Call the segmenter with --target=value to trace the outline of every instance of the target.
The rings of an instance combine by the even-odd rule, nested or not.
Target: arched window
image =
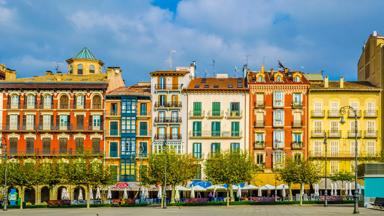
[[[83,65],[82,64],[78,64],[77,68],[78,72],[77,74],[83,74]]]
[[[89,69],[89,73],[90,73],[94,74],[95,72],[95,66],[94,65],[90,65]]]
[[[294,78],[294,82],[300,82],[301,81],[299,76],[295,76]]]
[[[258,76],[257,78],[257,82],[264,82],[264,77],[262,76]]]
[[[282,77],[280,76],[276,76],[276,82],[282,82]]]
[[[69,97],[66,95],[62,95],[60,98],[60,104],[59,108],[62,109],[68,109],[69,107]]]
[[[10,104],[10,108],[19,108],[19,96],[16,94],[12,94],[14,95],[11,95],[10,99],[11,103]]]
[[[28,95],[27,97],[27,101],[26,105],[27,103],[27,108],[30,109],[36,108],[35,107],[35,96],[33,95]]]
[[[101,99],[100,95],[95,95],[92,100],[92,108],[95,109],[101,109]]]

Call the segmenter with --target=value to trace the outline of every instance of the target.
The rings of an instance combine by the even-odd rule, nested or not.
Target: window
[[[273,110],[273,126],[277,127],[280,126],[284,126],[284,110],[278,109],[277,110]]]
[[[26,115],[26,129],[29,130],[34,130],[35,126],[35,122],[34,117],[36,116],[32,115]]]
[[[355,133],[357,133],[358,136],[359,126],[358,124],[355,124],[355,121],[351,121],[350,124],[350,136],[351,134],[354,138],[355,137]]]
[[[195,179],[201,179],[201,173],[202,169],[200,164],[199,163],[196,167],[196,172],[194,180]]]
[[[277,77],[276,75],[276,82],[282,82],[282,78],[279,74]]]
[[[298,143],[301,144],[302,142],[302,134],[300,133],[293,133],[293,141],[294,143]]]
[[[84,107],[85,97],[83,95],[80,95],[76,96],[76,108],[81,109],[85,108]]]
[[[273,92],[273,106],[276,107],[283,107],[284,105],[284,92],[280,91],[277,91]]]
[[[256,106],[260,107],[264,106],[264,94],[262,93],[257,93],[256,96]]]
[[[147,114],[147,103],[141,103],[140,106],[140,115],[142,116],[146,116]]]
[[[274,151],[272,155],[273,163],[274,168],[276,166],[281,166],[283,164],[284,160],[284,152],[282,151]]]
[[[122,113],[131,114],[136,114],[136,109],[137,103],[136,99],[123,99],[122,102]]]
[[[240,116],[240,103],[238,102],[231,102],[230,105],[230,115],[233,116]]]
[[[134,117],[122,117],[121,120],[121,132],[124,133],[132,133],[136,134],[136,118]]]
[[[51,144],[51,139],[49,138],[44,138],[42,139],[43,147],[43,153],[44,155],[48,155],[50,154]]]
[[[294,112],[293,115],[293,123],[294,125],[292,126],[301,126],[301,115],[303,115],[299,112]]]
[[[331,129],[330,134],[332,134],[337,135],[339,132],[339,122],[337,121],[332,121],[331,124]]]
[[[260,75],[258,76],[257,77],[257,82],[264,82],[264,77]]]
[[[211,146],[211,154],[214,155],[218,153],[220,153],[220,143],[212,143]]]
[[[112,157],[118,157],[118,143],[116,142],[110,142],[110,146],[109,151],[110,149],[109,156]]]
[[[111,177],[114,182],[117,182],[119,180],[118,177],[118,166],[114,165],[110,165],[109,167],[110,169]]]
[[[68,139],[66,138],[59,138],[59,152],[60,154],[64,154],[67,153],[67,145]]]
[[[257,153],[256,156],[256,163],[258,166],[263,165],[265,161],[264,160],[264,154],[262,153]]]
[[[112,122],[110,122],[110,136],[117,136],[118,134],[118,122],[114,121]]]
[[[370,134],[375,134],[376,132],[376,126],[375,121],[367,121],[367,133]]]
[[[351,140],[350,143],[350,147],[349,145],[350,149],[350,156],[354,156],[355,154],[355,150],[356,144],[355,140]],[[358,143],[357,144],[358,146]]]
[[[192,136],[201,136],[202,134],[202,130],[201,132],[202,128],[202,124],[201,121],[194,121],[193,124],[193,132]]]
[[[84,115],[77,115],[76,117],[77,125],[77,129],[82,130],[84,129]]]
[[[220,116],[221,114],[220,102],[212,102],[212,116]]]
[[[338,116],[339,114],[339,103],[337,101],[334,101],[330,102],[330,113],[331,111],[330,115],[333,116]]]
[[[211,122],[211,136],[220,136],[221,134],[221,122],[213,121],[215,122]]]
[[[28,109],[32,109],[35,108],[35,96],[33,95],[28,95],[27,98],[27,107]]]
[[[76,152],[76,153],[81,154],[84,152],[84,139],[82,138],[75,138]]]
[[[273,133],[273,147],[276,149],[284,148],[284,130],[274,130]]]
[[[339,162],[337,161],[330,161],[330,172],[331,174],[335,174],[339,172]]]
[[[140,157],[147,157],[148,153],[148,146],[147,142],[140,142],[139,145],[139,153]]]
[[[322,115],[323,110],[322,107],[322,103],[320,102],[314,102],[314,114],[317,115]]]
[[[301,80],[299,76],[294,76],[293,81],[296,82],[300,82]]]
[[[136,153],[136,139],[134,138],[122,138],[121,141],[121,155],[135,155]]]
[[[148,129],[147,122],[141,122],[139,123],[140,131],[140,136],[147,136],[148,134]]]
[[[339,142],[335,140],[334,140],[330,142],[331,152],[331,156],[338,156],[339,152]]]
[[[14,109],[18,109],[19,107],[19,96],[17,95],[12,95],[11,98],[11,108]]]
[[[193,102],[193,116],[201,116],[202,114],[201,106],[201,102]]]
[[[193,143],[193,157],[197,159],[201,159],[202,157],[202,144],[200,143]]]
[[[60,104],[59,108],[62,109],[68,109],[69,107],[69,99],[68,95],[62,95],[60,98]]]
[[[89,73],[94,74],[95,72],[95,66],[94,65],[90,65],[89,68]]]
[[[18,120],[18,115],[17,115],[11,114],[13,115],[9,115],[9,129],[12,130],[17,130],[18,128],[19,123],[18,122],[19,118]]]
[[[256,113],[256,126],[259,127],[263,127],[264,125],[264,113],[259,111],[259,112]]]
[[[101,126],[101,116],[99,115],[96,115],[92,116],[92,122],[93,130],[100,130]]]
[[[159,95],[159,104],[161,107],[165,107],[166,105],[166,95]]]
[[[178,115],[178,111],[172,111],[171,114],[171,122],[179,122]]]
[[[294,161],[297,162],[301,161],[302,159],[302,154],[300,153],[294,153]]]
[[[68,128],[68,116],[66,115],[60,115],[59,118],[60,121],[59,126],[60,128],[58,129],[63,130],[67,130]]]
[[[159,88],[162,89],[166,89],[166,81],[165,77],[159,77]]]
[[[302,94],[300,93],[293,93],[293,105],[297,106],[301,106],[302,104]]]
[[[165,112],[163,111],[159,111],[159,122],[165,122]]]
[[[322,121],[314,121],[314,132],[317,134],[321,134],[323,132],[322,129]]]
[[[111,103],[111,107],[110,114],[114,116],[115,114],[116,116],[118,112],[118,108],[117,103]]]
[[[26,138],[26,146],[27,152],[25,153],[30,154],[34,154],[34,138]]]
[[[92,153],[95,154],[99,154],[100,152],[100,138],[93,138],[92,141]]]
[[[238,122],[231,122],[231,135],[232,137],[236,137],[240,136],[239,127],[240,127],[240,123]]]
[[[264,137],[265,137],[264,133],[256,133],[255,137],[257,137],[255,139],[257,143],[264,144]]]
[[[230,152],[233,153],[239,153],[240,151],[240,143],[231,143],[230,146]]]
[[[314,146],[313,150],[314,148],[313,156],[322,156],[322,148],[323,142],[319,140],[315,140],[317,141],[314,141],[313,146]]]
[[[374,141],[367,141],[367,148],[366,146],[367,150],[366,148],[367,154],[367,156],[375,156],[375,148],[376,142]]]
[[[50,130],[51,128],[51,117],[52,119],[51,115],[43,115],[43,130]]]
[[[159,133],[158,138],[160,139],[164,139],[166,135],[165,130],[165,128],[163,127],[159,127],[158,130]]]
[[[10,145],[10,154],[13,155],[17,154],[18,146],[18,138],[11,138],[9,139]]]
[[[95,95],[94,97],[93,95],[92,102],[92,108],[95,109],[100,109],[102,108],[101,104],[102,106],[101,102],[102,104],[102,100],[100,95]]]
[[[51,109],[52,107],[52,96],[50,95],[44,95],[43,99],[44,103],[43,108],[46,109]]]
[[[77,69],[77,74],[81,75],[82,73],[83,75],[83,65],[82,64],[78,64],[77,67],[78,71]]]
[[[171,139],[180,139],[179,134],[179,128],[177,127],[171,127]]]
[[[374,102],[368,102],[367,105],[367,116],[375,116],[376,114],[376,106]]]

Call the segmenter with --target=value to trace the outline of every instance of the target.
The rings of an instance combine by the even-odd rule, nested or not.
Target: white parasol
[[[351,196],[352,196],[352,182],[349,182],[349,191],[348,195]]]
[[[83,200],[83,195],[82,190],[80,187],[79,190],[78,200]]]
[[[97,186],[95,199],[100,199],[101,198],[101,194],[99,186],[98,188]]]
[[[331,185],[331,194],[329,195],[333,196],[334,194],[334,186],[332,182]]]
[[[285,184],[284,186],[283,184],[282,193],[282,197],[285,198],[286,196]]]
[[[195,198],[195,192],[194,187],[191,187],[191,191],[190,198]]]
[[[163,187],[159,186],[158,191],[157,198],[161,199],[162,197],[162,188]]]
[[[338,194],[337,189],[338,191],[338,187],[337,183],[334,183],[334,195],[337,196]]]
[[[180,192],[176,187],[175,194],[175,200],[177,203],[180,199]]]
[[[261,197],[262,195],[262,191],[260,186],[258,189],[258,197]]]
[[[238,187],[237,192],[236,196],[237,194],[237,198],[239,198],[240,199],[242,194],[241,193],[241,189],[242,188]]]
[[[90,200],[91,200],[95,199],[93,197],[93,193],[92,188],[90,188],[89,195]]]
[[[108,186],[107,199],[111,199],[112,197],[111,188],[109,187]]]
[[[123,197],[123,199],[128,199],[128,195],[127,190],[128,189],[124,188]]]
[[[349,182],[345,182],[345,195],[348,196],[349,186]]]

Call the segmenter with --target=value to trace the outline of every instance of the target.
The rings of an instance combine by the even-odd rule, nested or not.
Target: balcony
[[[182,138],[181,134],[166,135],[156,134],[155,133],[154,139],[157,140],[167,141],[176,140],[181,140]]]
[[[312,130],[311,133],[311,137],[314,138],[323,138],[324,136],[324,134],[325,132],[321,130]]]
[[[24,151],[19,151],[11,149],[12,150],[8,151],[8,156],[11,157],[59,157],[80,156],[84,156],[84,155],[96,157],[102,157],[103,153],[99,151],[90,152],[78,151],[77,151],[73,149],[59,149],[55,150],[49,149],[31,149]]]
[[[155,104],[155,108],[161,108],[165,109],[163,108],[168,109],[176,108],[178,109],[182,107],[182,103],[180,102],[165,102],[167,103],[163,102],[165,103],[156,102]]]
[[[303,106],[302,102],[293,102],[292,104],[292,108],[295,109],[302,109],[303,107]]]
[[[328,118],[340,118],[341,117],[340,114],[339,110],[328,110]]]
[[[273,127],[284,127],[284,122],[282,121],[275,121],[274,119],[273,123]]]
[[[242,113],[244,112],[240,111],[229,111],[229,109],[226,113],[227,120],[228,119],[241,119],[242,117]]]
[[[292,148],[294,150],[301,150],[303,147],[303,142],[299,141],[295,141],[293,142],[292,143],[291,149]]]
[[[326,115],[325,114],[324,110],[312,110],[311,113],[311,117],[318,118],[322,118]]]
[[[108,113],[107,112],[107,117],[118,117],[119,115],[120,114],[116,111],[112,111]]]
[[[354,137],[360,138],[361,136],[361,132],[359,129],[357,132],[354,130],[349,130],[348,133],[348,138],[356,138]]]
[[[209,111],[207,116],[209,117],[207,118],[214,119],[219,119],[223,118],[224,114],[224,112],[222,111]]]
[[[332,130],[328,131],[328,137],[331,138],[340,138],[341,136],[341,131],[339,130]]]
[[[284,162],[273,162],[272,168],[274,169],[272,170],[283,169],[285,166]]]
[[[331,158],[335,159],[340,158],[349,158],[351,159],[355,157],[355,152],[353,151],[342,151],[332,152],[328,150],[327,154],[327,158]],[[375,152],[359,151],[358,154],[358,159],[369,158],[379,158],[381,153]],[[310,151],[309,153],[309,157],[314,158],[325,158],[325,152],[314,151]]]
[[[351,110],[349,110],[348,115],[349,118],[354,118],[355,116],[355,112],[354,112]],[[361,116],[361,110],[356,110],[357,119],[358,118],[362,117]]]
[[[237,139],[241,138],[242,131],[189,131],[189,135],[190,139]]]
[[[141,130],[137,131],[137,135],[135,136],[140,137],[151,137],[152,131],[150,131],[146,130],[140,131]]]
[[[205,112],[203,111],[199,112],[191,111],[189,113],[189,118],[192,119],[203,119],[205,116]]]
[[[254,149],[264,149],[265,147],[265,142],[263,141],[255,141],[254,144]]]
[[[376,110],[364,110],[364,117],[367,118],[376,118],[378,115],[378,111]]]
[[[258,120],[254,121],[254,127],[257,128],[264,128],[265,124],[265,121],[263,120]]]
[[[136,118],[141,119],[147,119],[151,117],[151,112],[142,113],[138,112]]]
[[[295,128],[300,128],[304,125],[302,125],[302,121],[300,120],[294,120],[292,123],[292,127]]]
[[[154,122],[157,123],[167,124],[180,123],[182,122],[182,118],[180,117],[155,117]]]
[[[277,150],[280,149],[284,149],[284,142],[283,141],[275,140],[273,144],[273,149]]]
[[[182,88],[181,89],[182,85],[174,84],[165,84],[159,85],[161,84],[155,84],[155,91],[158,92],[180,92]]]
[[[378,131],[374,130],[367,130],[365,131],[364,132],[364,138],[377,138],[377,135]]]
[[[255,101],[254,105],[255,109],[264,109],[265,108],[265,104],[264,101]]]

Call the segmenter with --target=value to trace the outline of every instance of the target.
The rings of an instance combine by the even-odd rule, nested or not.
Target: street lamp
[[[167,156],[167,152],[166,137],[163,144],[163,149],[165,152],[165,157],[164,174],[164,179],[163,196],[163,209],[166,209],[167,208],[166,201],[167,196],[166,195],[166,184],[167,176],[166,178],[167,168],[168,160]]]
[[[324,207],[327,207],[328,206],[327,195],[327,135],[325,131],[324,133],[324,141],[323,143],[325,147],[325,174],[324,172],[325,176],[325,198]]]
[[[6,161],[7,157],[7,153],[6,144],[4,143],[0,143],[0,147],[1,153],[2,153],[4,157],[4,162],[3,160],[4,166],[4,181],[3,198],[3,211],[7,211],[7,179],[7,165]]]
[[[343,124],[345,123],[344,114],[346,114],[348,110],[350,112],[352,111],[354,115],[355,123],[354,127],[355,137],[355,151],[354,160],[355,168],[354,166],[355,178],[355,184],[354,203],[354,209],[353,213],[355,214],[359,214],[358,205],[358,199],[357,180],[357,174],[358,176],[357,170],[358,172],[357,165],[358,143],[357,136],[358,138],[357,121],[357,110],[354,108],[350,106],[344,106],[340,108],[340,112],[341,116],[340,123]]]

